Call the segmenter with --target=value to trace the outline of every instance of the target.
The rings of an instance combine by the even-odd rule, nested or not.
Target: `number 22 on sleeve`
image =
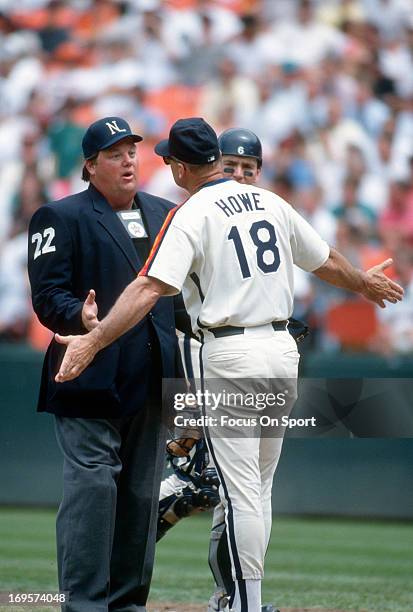
[[[55,236],[55,230],[53,227],[49,227],[43,230],[43,234],[38,232],[32,235],[31,240],[32,244],[36,243],[33,259],[36,260],[40,255],[50,253],[56,251],[56,246],[52,244],[52,242]]]

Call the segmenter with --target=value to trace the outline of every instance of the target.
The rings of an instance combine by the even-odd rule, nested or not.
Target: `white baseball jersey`
[[[156,240],[150,256],[140,274],[154,277],[172,286],[171,295],[181,292],[195,333],[201,328],[211,328],[226,325],[250,327],[290,318],[293,308],[293,263],[309,272],[319,268],[329,257],[329,246],[301,216],[284,200],[267,190],[251,185],[244,185],[228,179],[221,179],[207,184],[169,214]]]

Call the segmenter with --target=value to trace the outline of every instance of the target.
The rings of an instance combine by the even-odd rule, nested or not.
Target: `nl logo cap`
[[[117,142],[127,137],[131,137],[135,143],[144,140],[141,136],[133,133],[127,121],[119,117],[106,117],[96,121],[89,126],[82,140],[82,148],[85,159],[89,159],[97,154],[101,150],[107,149]]]

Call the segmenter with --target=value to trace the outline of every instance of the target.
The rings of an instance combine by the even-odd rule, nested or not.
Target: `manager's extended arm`
[[[365,272],[354,268],[348,260],[334,248],[330,248],[330,253],[328,258],[324,264],[313,272],[317,276],[321,279],[333,285],[359,293],[369,300],[377,304],[382,308],[385,308],[384,299],[394,304],[402,299],[404,291],[402,287],[390,279],[384,274],[384,270],[393,264],[393,259],[388,259],[377,265]]]
[[[56,339],[59,343],[67,345],[67,349],[59,371],[55,378],[56,382],[64,382],[77,377],[89,364],[93,359],[97,352],[111,343],[139,322],[151,309],[160,297],[171,292],[170,286],[152,277],[139,276],[126,287],[106,317],[90,332],[83,336],[67,336],[63,337],[57,334]]]

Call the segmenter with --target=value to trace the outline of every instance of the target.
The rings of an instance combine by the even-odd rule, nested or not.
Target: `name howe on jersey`
[[[285,201],[271,192],[254,186],[242,185],[232,180],[225,179],[207,185],[174,210],[159,234],[156,245],[141,273],[156,277],[171,286],[171,294],[182,290],[185,305],[190,315],[194,332],[203,327],[215,327],[223,325],[244,326],[256,326],[276,320],[283,320],[291,316],[293,307],[293,263],[308,271],[313,271],[325,262],[329,254],[329,247],[306,221]]]

